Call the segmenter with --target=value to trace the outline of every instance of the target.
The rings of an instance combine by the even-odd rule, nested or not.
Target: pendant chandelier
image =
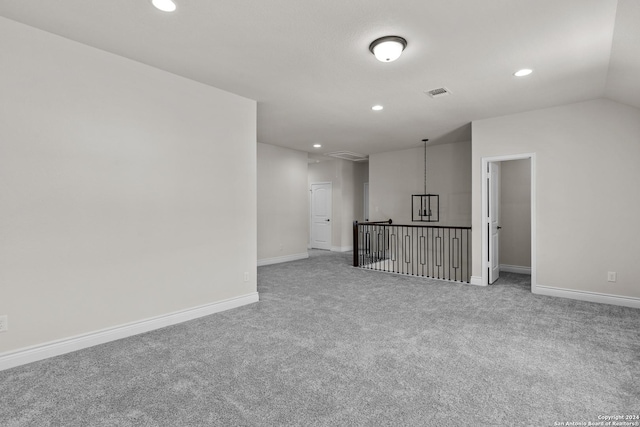
[[[423,194],[416,194],[412,195],[412,202],[411,206],[412,212],[412,221],[417,222],[439,222],[439,195],[435,194],[427,194],[427,145],[428,139],[423,139],[424,147],[424,187]]]

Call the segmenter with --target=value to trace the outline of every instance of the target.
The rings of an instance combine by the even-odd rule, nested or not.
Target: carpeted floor
[[[640,414],[640,310],[530,294],[527,276],[507,274],[489,288],[366,271],[349,267],[350,254],[312,251],[310,259],[258,268],[260,303],[9,370],[0,372],[0,426],[402,426],[552,426],[570,422],[598,422],[603,415]]]

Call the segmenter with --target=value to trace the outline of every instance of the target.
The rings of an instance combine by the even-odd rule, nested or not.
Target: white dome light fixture
[[[370,108],[375,111],[379,111],[383,110],[384,107],[381,105],[375,105]]]
[[[176,10],[176,4],[171,0],[151,0],[152,4],[158,9],[165,12],[172,12]]]
[[[386,36],[375,40],[370,44],[369,49],[380,62],[391,62],[398,59],[407,45],[407,41],[403,38],[398,36]]]

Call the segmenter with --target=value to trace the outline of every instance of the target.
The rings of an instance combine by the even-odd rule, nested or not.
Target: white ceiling
[[[366,154],[420,146],[423,137],[437,143],[470,140],[470,121],[607,96],[640,109],[640,0],[317,0],[175,0],[179,9],[170,15],[154,9],[149,0],[1,0],[0,15],[258,101],[258,141],[314,153],[345,150]],[[386,34],[404,36],[409,44],[400,59],[392,63],[379,63],[367,49],[371,41]],[[432,100],[424,91],[445,86],[453,94]],[[515,78],[512,73],[524,67],[535,69],[531,77]],[[384,104],[384,111],[373,112],[371,105]],[[324,145],[319,151],[312,148],[314,142]]]

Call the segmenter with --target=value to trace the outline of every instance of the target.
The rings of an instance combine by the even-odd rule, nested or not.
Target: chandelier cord
[[[427,143],[428,139],[423,139],[424,145],[424,193],[422,194],[427,194]]]

